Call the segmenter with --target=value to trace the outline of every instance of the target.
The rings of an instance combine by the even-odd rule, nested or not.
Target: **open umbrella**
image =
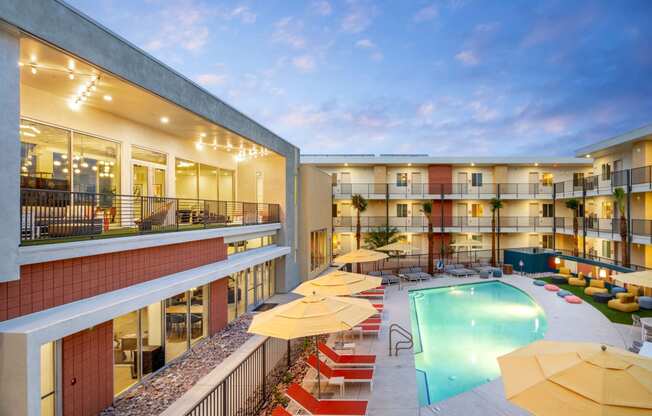
[[[295,293],[306,296],[312,294],[334,296],[348,296],[378,287],[382,282],[382,278],[368,275],[353,273],[338,270],[308,281],[303,283],[292,291]]]
[[[337,264],[360,263],[372,262],[385,259],[389,257],[387,254],[371,250],[363,249],[358,249],[336,257],[333,261]]]
[[[652,414],[652,360],[624,350],[593,343],[554,342],[542,340],[498,358],[507,399],[519,406],[537,415],[562,415],[611,416],[648,415]]]
[[[409,252],[415,249],[409,242],[403,241],[399,241],[397,242],[378,247],[374,250],[381,251],[385,251],[392,252],[390,251],[405,252]]]
[[[628,273],[620,273],[612,276],[615,280],[623,283],[624,284],[629,284],[641,287],[652,288],[652,271],[644,271]]]
[[[345,297],[335,297],[319,295],[311,295],[276,307],[268,311],[255,315],[247,332],[287,340],[298,338],[332,333],[351,329],[363,321],[376,314],[376,310],[368,300]],[[319,360],[317,360],[318,396],[320,398],[320,381]],[[319,351],[315,340],[316,353],[319,359]]]

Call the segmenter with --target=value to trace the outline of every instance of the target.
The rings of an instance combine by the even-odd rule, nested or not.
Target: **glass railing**
[[[276,204],[177,198],[151,197],[128,195],[102,194],[36,189],[21,189],[20,210],[20,224],[21,240],[23,244],[103,238],[162,232],[169,232],[221,227],[276,223],[280,222],[280,206]]]

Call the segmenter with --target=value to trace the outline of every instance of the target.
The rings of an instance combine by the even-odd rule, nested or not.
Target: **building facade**
[[[2,174],[0,261],[0,414],[41,415],[91,415],[110,405],[115,398],[188,351],[193,344],[223,328],[230,320],[257,307],[274,293],[288,291],[300,281],[298,254],[298,149],[137,48],[60,1],[9,1],[0,3],[0,167]]]

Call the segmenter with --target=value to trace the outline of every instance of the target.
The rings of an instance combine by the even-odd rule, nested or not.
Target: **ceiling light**
[[[60,166],[61,164],[61,162],[57,160],[55,160],[54,162],[53,160],[53,165],[56,166]]]
[[[475,166],[475,163],[473,162],[472,161],[471,166]]]
[[[32,64],[31,67],[31,72],[34,76],[35,75],[37,74],[37,70],[36,65]]]
[[[37,61],[37,56],[35,54],[31,54],[30,56],[30,60],[33,64],[34,63]]]
[[[590,154],[585,154],[587,155],[584,157],[589,158],[592,156]]]
[[[170,123],[169,122],[169,118],[165,116],[164,116],[160,118],[160,122],[164,124]]]
[[[106,101],[110,101],[108,102],[112,101],[112,96],[110,95],[104,95],[103,98]]]
[[[86,168],[88,168],[89,164],[85,161],[81,163],[81,167]]]
[[[68,173],[69,172],[68,168],[64,168],[62,169],[63,173]]]
[[[94,171],[97,171],[97,166],[92,166],[92,168],[90,168]]]
[[[412,163],[408,163],[408,166],[412,166]]]
[[[203,138],[205,138],[206,137],[206,133],[200,133],[200,137]]]
[[[195,145],[196,149],[201,151],[201,149],[202,151],[204,146],[202,142],[200,141],[201,142],[196,142]]]
[[[68,63],[68,67],[71,71],[75,69],[75,61],[71,59],[70,59]]]
[[[80,169],[79,170],[78,168],[74,170],[74,172],[75,174],[79,174],[81,172]]]
[[[535,161],[534,166],[539,166],[539,164],[540,163],[536,162]]]

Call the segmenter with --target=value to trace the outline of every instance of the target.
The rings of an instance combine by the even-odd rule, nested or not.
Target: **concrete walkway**
[[[357,336],[347,340],[356,343],[356,354],[377,354],[373,391],[365,383],[358,386],[347,385],[343,398],[369,400],[368,414],[381,416],[392,415],[502,416],[527,415],[524,411],[508,402],[504,397],[502,382],[500,378],[441,402],[420,408],[418,402],[415,364],[412,351],[402,351],[398,357],[388,356],[389,334],[389,324],[396,323],[411,331],[409,311],[408,290],[484,281],[478,278],[453,278],[446,277],[435,279],[401,290],[396,286],[388,288],[385,303],[385,313],[379,337],[366,336],[360,341]],[[627,329],[613,324],[603,315],[587,303],[576,305],[569,304],[554,294],[532,284],[532,279],[519,276],[506,276],[500,280],[524,291],[534,298],[545,311],[548,322],[548,329],[544,339],[554,340],[599,342],[623,348],[627,345]],[[338,387],[322,384],[325,398],[340,398]],[[315,372],[311,371],[307,375],[304,384],[316,393]],[[334,342],[339,336],[333,335],[330,341]],[[297,411],[296,407],[290,407],[290,411]]]

